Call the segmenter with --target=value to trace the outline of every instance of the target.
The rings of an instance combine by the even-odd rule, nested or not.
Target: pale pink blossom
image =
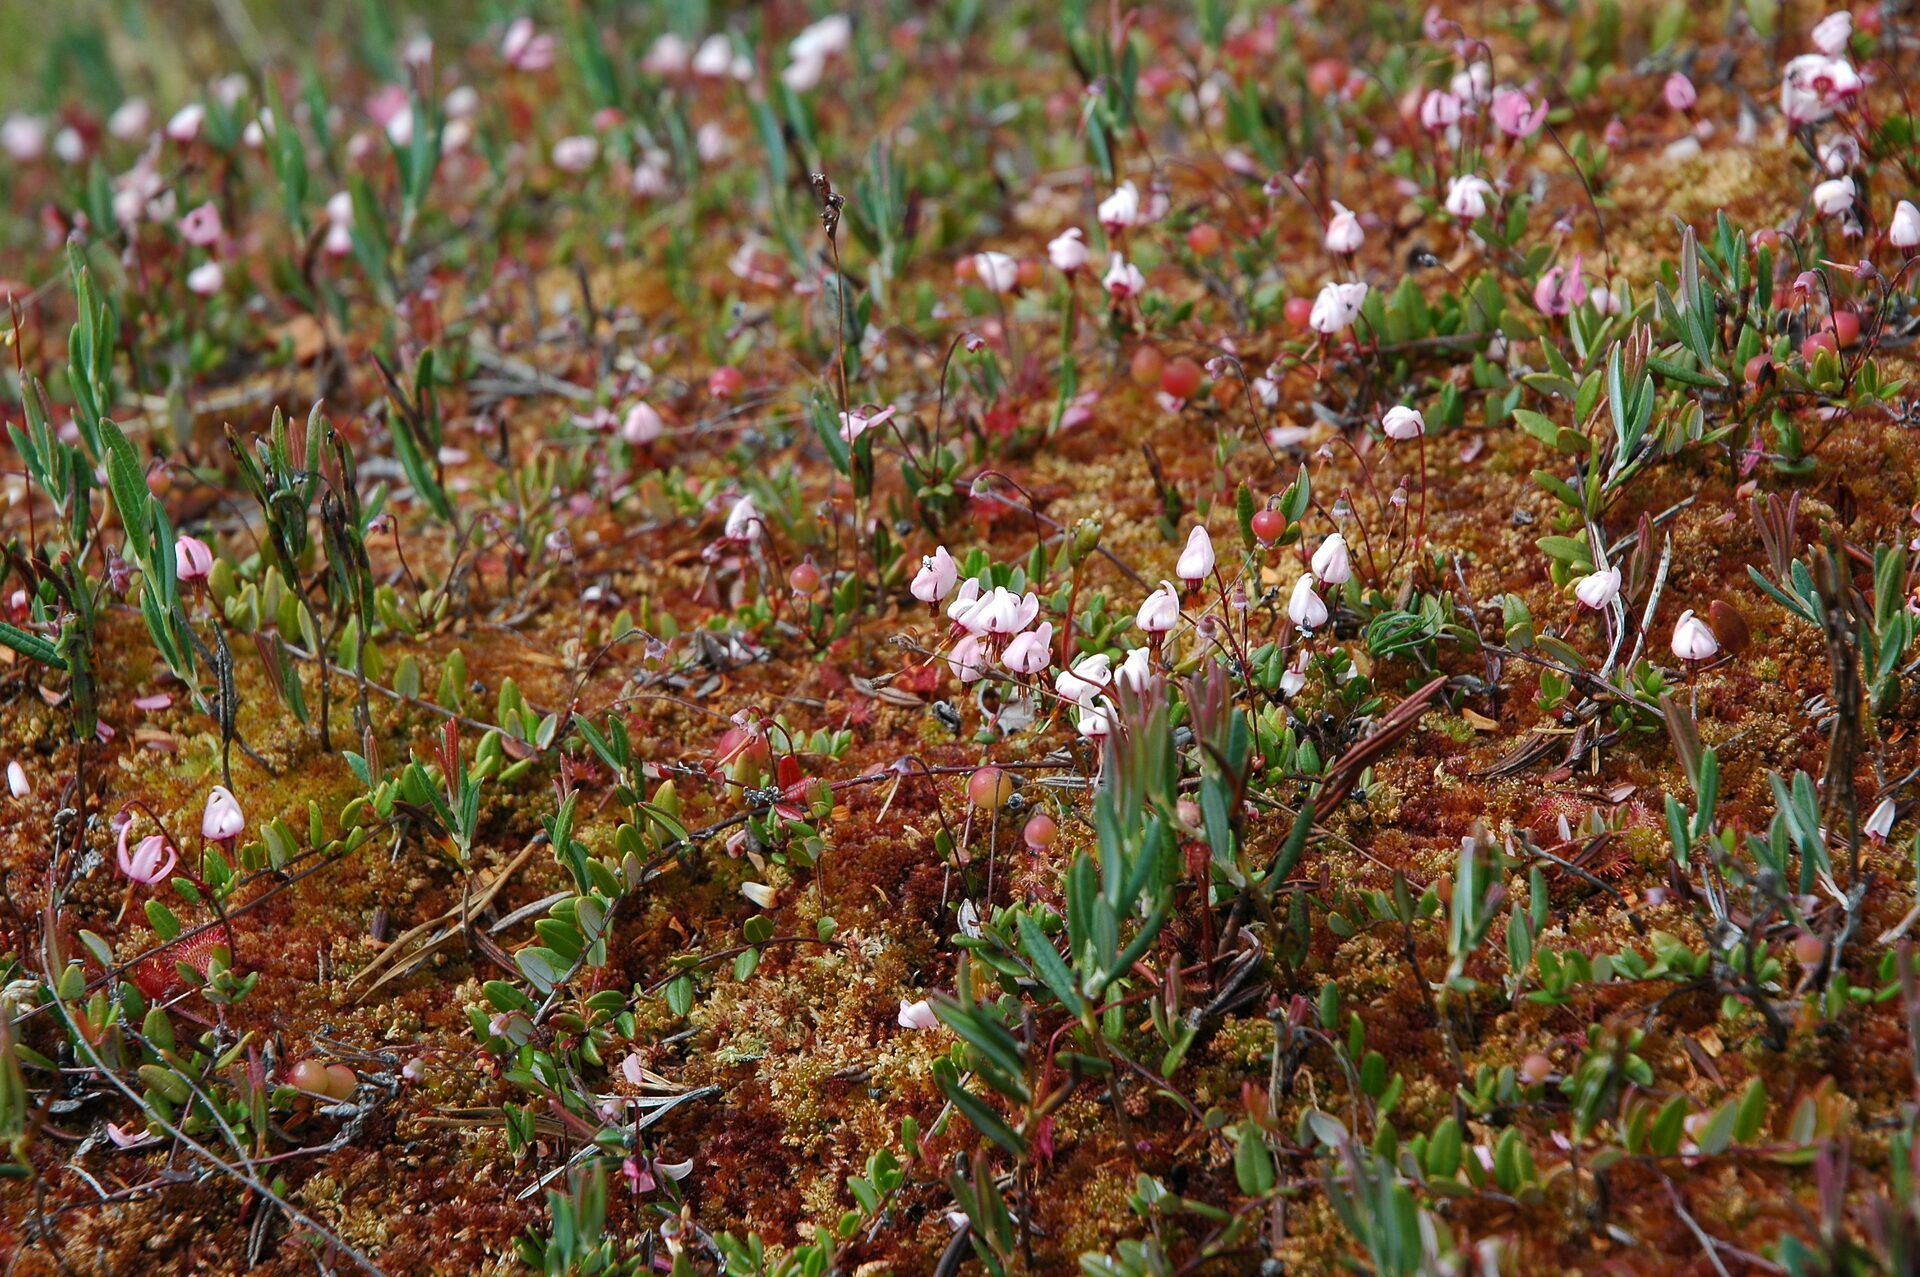
[[[1570,267],[1554,266],[1542,273],[1533,291],[1534,304],[1543,314],[1564,316],[1584,300],[1587,294],[1587,286],[1582,273],[1583,257],[1576,251]]]
[[[1549,103],[1543,98],[1536,103],[1525,92],[1509,88],[1496,91],[1491,106],[1491,114],[1494,122],[1501,132],[1512,138],[1523,139],[1536,133],[1546,121]]]
[[[1839,177],[1820,182],[1813,188],[1812,203],[1821,214],[1828,216],[1837,216],[1851,211],[1855,202],[1857,190],[1852,177]]]
[[[1050,622],[1044,622],[1034,629],[1018,634],[1009,642],[1001,657],[1002,663],[1012,672],[1030,676],[1039,674],[1048,668],[1052,659],[1051,651],[1054,628]]]
[[[1463,221],[1472,221],[1486,214],[1495,192],[1490,182],[1475,173],[1449,179],[1444,204],[1449,214]]]
[[[1619,594],[1622,577],[1619,568],[1609,567],[1584,576],[1575,582],[1575,595],[1581,605],[1591,609],[1599,610],[1610,605]]]
[[[210,841],[227,842],[237,838],[246,828],[246,819],[234,795],[224,786],[216,785],[211,790],[206,804],[201,827],[202,836]]]
[[[1061,272],[1071,274],[1085,268],[1089,256],[1084,234],[1079,227],[1071,227],[1049,242],[1048,247],[1049,261]]]
[[[525,72],[539,72],[551,67],[555,59],[555,42],[552,35],[538,32],[532,19],[524,16],[514,20],[508,27],[500,47],[501,56],[512,68]]]
[[[1461,99],[1449,91],[1436,89],[1428,92],[1422,100],[1420,108],[1420,120],[1422,127],[1431,133],[1441,133],[1459,122],[1462,109]]]
[[[1204,580],[1215,569],[1216,555],[1206,528],[1202,525],[1196,525],[1191,531],[1187,542],[1176,564],[1176,577],[1190,584]]]
[[[1147,633],[1157,635],[1171,630],[1178,622],[1180,613],[1179,592],[1170,582],[1163,581],[1161,587],[1150,593],[1137,610],[1135,621],[1137,627]]]
[[[1843,9],[1829,14],[1816,23],[1810,33],[1811,43],[1822,53],[1836,58],[1846,54],[1852,35],[1853,20],[1851,13]]]
[[[205,581],[210,576],[214,561],[213,552],[206,542],[188,535],[182,535],[177,538],[175,548],[176,578],[183,582]]]
[[[741,497],[730,509],[724,525],[724,534],[730,541],[751,541],[764,537],[764,524],[751,495]]]
[[[1145,290],[1146,285],[1144,277],[1138,267],[1128,262],[1119,252],[1111,254],[1109,269],[1102,282],[1114,300],[1123,300],[1140,296]]]
[[[1320,290],[1310,311],[1309,326],[1314,331],[1327,336],[1345,330],[1359,318],[1368,292],[1368,285],[1363,282],[1329,283]]]
[[[630,445],[640,446],[654,442],[664,434],[664,423],[658,412],[643,399],[635,404],[625,413],[620,432],[622,439]]]
[[[160,834],[151,835],[139,841],[130,852],[128,846],[129,823],[122,825],[118,836],[117,863],[121,873],[131,881],[149,885],[161,880],[169,875],[177,862],[177,854]]]
[[[224,285],[224,270],[218,261],[207,261],[191,270],[186,277],[186,284],[190,291],[200,296],[211,296],[219,293]]]
[[[1017,260],[1008,254],[996,251],[983,251],[974,255],[975,274],[982,285],[990,291],[999,294],[1009,293],[1017,286],[1019,270]]]
[[[885,408],[870,413],[862,409],[847,413],[839,413],[839,435],[844,442],[851,444],[868,430],[884,424],[893,418],[897,410],[897,405],[889,405]]]
[[[1289,600],[1288,614],[1293,623],[1304,630],[1312,630],[1326,623],[1329,613],[1326,604],[1314,588],[1313,576],[1303,574],[1296,583]]]
[[[1098,220],[1110,234],[1135,225],[1139,222],[1141,207],[1139,190],[1131,180],[1122,183],[1120,187],[1099,204],[1096,211]]]
[[[552,149],[552,160],[555,166],[565,172],[578,173],[590,168],[597,157],[599,148],[597,140],[590,136],[576,135],[563,138],[556,142]]]
[[[977,681],[984,677],[986,670],[986,653],[983,639],[979,634],[969,633],[958,640],[949,651],[947,661],[950,670],[963,684]]]
[[[1055,690],[1063,699],[1083,706],[1091,705],[1095,698],[1112,680],[1111,657],[1103,652],[1082,657],[1069,668],[1061,671],[1055,678]]]
[[[1903,199],[1897,204],[1887,232],[1889,245],[1902,250],[1911,250],[1920,245],[1920,210],[1913,202]]]
[[[913,1030],[930,1030],[938,1027],[939,1022],[928,1000],[909,1001],[902,999],[899,1005],[897,1021],[900,1027]]]
[[[937,603],[953,590],[958,578],[958,566],[943,544],[932,555],[923,557],[922,564],[910,585],[910,591],[916,599],[928,604]]]
[[[190,103],[176,111],[169,119],[164,131],[170,140],[183,145],[195,140],[203,127],[206,115],[206,107],[200,103]]]
[[[1313,576],[1326,585],[1339,586],[1353,578],[1349,547],[1342,534],[1335,532],[1326,538],[1316,550],[1310,561],[1310,569]]]
[[[1145,693],[1152,680],[1151,654],[1146,647],[1131,649],[1113,674],[1113,682],[1116,687],[1124,687],[1136,693]]]
[[[1715,635],[1705,622],[1699,619],[1691,608],[1683,612],[1676,624],[1671,641],[1671,648],[1675,656],[1686,662],[1705,661],[1719,652],[1720,645]]]
[[[1325,228],[1325,245],[1329,251],[1344,256],[1351,255],[1359,249],[1364,240],[1364,232],[1356,216],[1344,205],[1336,201],[1331,204],[1334,211]]]
[[[1697,102],[1697,92],[1691,80],[1684,73],[1676,71],[1669,75],[1663,83],[1663,98],[1668,107],[1677,112],[1688,112]]]
[[[1409,441],[1420,437],[1424,432],[1425,425],[1423,416],[1417,409],[1404,405],[1396,405],[1385,413],[1382,420],[1382,430],[1388,438],[1398,441]]]

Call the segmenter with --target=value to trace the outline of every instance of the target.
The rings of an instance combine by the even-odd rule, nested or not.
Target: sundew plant
[[[4,1277],[191,1273],[744,1277],[1669,1274],[1888,1277],[1920,1271],[1920,117],[1920,14],[1906,4],[1556,0],[1479,4],[890,0],[838,9],[813,1],[84,0],[0,9],[0,1263]]]

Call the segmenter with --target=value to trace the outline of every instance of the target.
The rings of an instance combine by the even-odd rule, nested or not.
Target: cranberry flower
[[[141,839],[130,852],[127,842],[131,821],[121,827],[118,837],[117,862],[120,872],[132,882],[150,885],[165,878],[171,873],[177,862],[177,854],[162,835],[157,834]]]
[[[1663,98],[1668,107],[1677,112],[1688,112],[1697,102],[1697,92],[1692,82],[1684,73],[1676,71],[1668,76],[1663,85]]]
[[[1097,206],[1096,214],[1103,228],[1110,234],[1137,225],[1140,215],[1140,197],[1137,186],[1129,179]]]
[[[1140,296],[1145,290],[1146,285],[1144,277],[1138,267],[1129,262],[1119,253],[1111,254],[1109,268],[1103,279],[1103,284],[1114,300],[1124,300]]]
[[[1570,267],[1554,266],[1542,273],[1533,291],[1533,302],[1544,315],[1565,316],[1587,296],[1587,286],[1582,273],[1583,256],[1576,252]]]
[[[1385,413],[1382,420],[1382,430],[1388,438],[1398,441],[1409,441],[1420,437],[1424,432],[1424,418],[1418,410],[1405,405],[1396,405]]]
[[[1083,269],[1087,263],[1089,255],[1082,230],[1073,226],[1049,242],[1048,247],[1049,260],[1056,268],[1064,273],[1071,274]]]
[[[1215,569],[1216,557],[1209,535],[1204,525],[1196,525],[1191,531],[1187,542],[1176,564],[1176,576],[1190,585],[1204,580]]]
[[[1338,587],[1351,579],[1352,571],[1349,547],[1342,534],[1335,532],[1323,541],[1311,558],[1310,569],[1313,576],[1326,585]]]
[[[216,785],[211,790],[206,804],[201,828],[202,836],[211,841],[226,843],[235,839],[245,830],[246,822],[243,812],[233,794],[224,786]]]
[[[974,264],[976,275],[982,285],[992,292],[998,294],[1010,293],[1018,284],[1018,262],[1011,255],[996,251],[983,251],[974,255]]]
[[[1302,575],[1297,581],[1289,600],[1288,609],[1289,618],[1301,629],[1310,631],[1322,625],[1327,621],[1329,614],[1326,604],[1314,588],[1314,578],[1310,575]]]
[[[1720,649],[1719,641],[1706,623],[1698,618],[1691,608],[1683,612],[1676,624],[1671,641],[1671,647],[1676,657],[1686,662],[1704,661],[1716,655]]]
[[[1847,175],[1818,183],[1812,191],[1812,204],[1822,215],[1836,216],[1849,212],[1853,207],[1857,192],[1853,179]]]
[[[211,247],[219,241],[222,235],[222,226],[218,208],[211,202],[206,202],[189,211],[179,219],[177,226],[182,236],[189,243],[198,247]]]
[[[1889,244],[1898,249],[1909,251],[1920,245],[1920,210],[1912,201],[1902,199],[1897,205],[1890,221],[1887,236]]]
[[[1575,583],[1575,596],[1582,606],[1597,610],[1608,607],[1619,594],[1622,576],[1619,568],[1609,567],[1582,577]]]
[[[1492,99],[1491,114],[1495,124],[1508,138],[1523,139],[1533,135],[1544,125],[1548,112],[1548,102],[1543,98],[1536,103],[1523,91],[1508,88],[1499,90]]]
[[[915,1030],[930,1030],[938,1027],[939,1022],[928,1000],[909,1001],[902,999],[899,1005],[897,1021],[900,1027]]]
[[[1003,664],[1012,672],[1030,676],[1042,673],[1052,662],[1051,652],[1054,629],[1051,622],[1044,622],[1035,629],[1018,634],[1008,644],[1001,658]]]
[[[839,434],[844,441],[850,444],[868,430],[881,425],[892,419],[897,410],[897,405],[891,405],[870,414],[863,409],[847,413],[839,413]]]
[[[1449,214],[1463,221],[1472,221],[1487,213],[1490,199],[1494,197],[1494,187],[1484,178],[1474,173],[1449,179],[1444,205]]]
[[[1089,706],[1103,689],[1112,681],[1111,657],[1103,652],[1082,657],[1069,668],[1061,671],[1055,678],[1055,690],[1063,699],[1084,706]]]
[[[910,591],[918,601],[930,604],[937,603],[953,590],[958,578],[958,566],[943,544],[937,547],[933,555],[923,557],[922,565],[910,585]]]
[[[1323,287],[1314,302],[1309,315],[1309,328],[1323,335],[1331,335],[1347,329],[1359,318],[1368,292],[1368,285],[1363,282],[1349,283],[1329,283]]]
[[[1364,232],[1355,214],[1341,203],[1335,201],[1331,204],[1335,214],[1329,219],[1325,231],[1325,245],[1329,251],[1342,256],[1350,256],[1358,250],[1364,241]]]
[[[1136,693],[1144,693],[1152,680],[1151,654],[1145,647],[1132,649],[1114,672],[1113,680],[1116,687],[1124,687]]]
[[[748,495],[740,498],[729,511],[724,527],[724,533],[727,539],[735,541],[751,541],[764,536],[764,525],[752,497]]]
[[[206,580],[210,575],[214,561],[213,552],[206,542],[188,535],[177,537],[175,548],[176,576],[180,582],[194,582]]]
[[[1180,613],[1179,594],[1171,582],[1163,581],[1160,588],[1150,593],[1137,610],[1135,621],[1137,627],[1150,635],[1159,635],[1171,630],[1178,622]]]

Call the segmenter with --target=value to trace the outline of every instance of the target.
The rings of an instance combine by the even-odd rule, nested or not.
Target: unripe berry
[[[984,766],[975,770],[968,779],[967,789],[969,798],[975,806],[990,811],[1001,809],[1013,797],[1014,785],[1012,777],[998,767]]]

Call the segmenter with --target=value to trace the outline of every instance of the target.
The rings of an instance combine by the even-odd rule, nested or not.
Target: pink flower
[[[552,160],[555,166],[565,172],[579,173],[592,166],[598,154],[598,141],[592,137],[583,135],[564,137],[556,142],[552,149]]]
[[[162,835],[155,834],[142,839],[130,853],[127,843],[131,821],[121,826],[118,838],[117,861],[121,873],[133,882],[150,885],[168,876],[177,862],[177,854]]]
[[[735,541],[751,541],[764,536],[764,524],[750,495],[740,498],[729,511],[724,527],[724,533],[727,539]]]
[[[869,414],[863,410],[838,414],[840,423],[839,433],[844,442],[851,444],[868,430],[886,423],[896,414],[897,405],[889,405],[883,409]]]
[[[1137,627],[1147,633],[1157,635],[1171,630],[1180,618],[1179,593],[1171,583],[1163,581],[1160,588],[1152,592],[1142,603],[1137,611],[1135,621]]]
[[[1428,92],[1422,101],[1420,109],[1420,120],[1423,128],[1432,133],[1440,133],[1459,122],[1462,108],[1460,99],[1450,92],[1436,89]]]
[[[1152,680],[1151,654],[1146,647],[1131,649],[1118,668],[1113,673],[1114,686],[1126,688],[1137,693],[1145,692]]]
[[[1526,138],[1538,131],[1545,122],[1548,112],[1548,105],[1544,97],[1536,104],[1522,91],[1515,89],[1502,89],[1495,93],[1490,111],[1495,124],[1507,137]]]
[[[1052,660],[1051,646],[1054,628],[1050,622],[1044,622],[1035,629],[1016,635],[1008,644],[1001,658],[1003,664],[1013,672],[1030,676],[1039,674],[1049,667]]]
[[[1697,92],[1691,80],[1683,73],[1676,71],[1668,76],[1663,85],[1663,96],[1667,106],[1677,112],[1688,112],[1697,102]]]
[[[1355,253],[1364,241],[1364,232],[1356,216],[1345,206],[1336,201],[1332,203],[1334,214],[1328,221],[1325,231],[1325,245],[1330,252],[1345,256]]]
[[[984,287],[997,294],[1011,293],[1018,283],[1018,262],[1011,255],[996,251],[984,251],[974,255],[974,264],[977,277]]]
[[[1215,569],[1216,557],[1209,535],[1204,525],[1196,525],[1191,531],[1187,542],[1176,564],[1176,577],[1190,584],[1202,581]]]
[[[1474,173],[1449,179],[1444,204],[1449,214],[1463,221],[1472,221],[1486,214],[1489,200],[1495,196],[1494,187],[1484,178]]]
[[[997,636],[1007,636],[1019,633],[1029,625],[1038,613],[1039,605],[1037,595],[1031,591],[1019,596],[1004,587],[995,586],[969,613],[965,625],[974,632]]]
[[[1845,10],[1838,10],[1826,16],[1811,29],[1810,40],[1820,52],[1832,57],[1840,57],[1847,51],[1852,33],[1852,14]]]
[[[620,432],[622,439],[632,445],[639,446],[648,444],[660,438],[664,432],[664,424],[658,412],[643,400],[634,404],[625,415]]]
[[[226,787],[215,785],[209,794],[202,822],[202,836],[211,841],[228,842],[238,837],[246,827],[245,817],[234,795]]]
[[[1289,618],[1303,630],[1312,630],[1326,623],[1329,613],[1326,604],[1314,588],[1313,576],[1303,574],[1298,580],[1289,600],[1288,611]]]
[[[898,1023],[901,1027],[914,1030],[926,1030],[938,1027],[939,1022],[928,1000],[909,1001],[902,999],[899,1006]]]
[[[1920,245],[1920,209],[1912,202],[1904,199],[1899,201],[1889,224],[1888,241],[1893,247],[1903,250],[1910,250]]]
[[[1310,568],[1312,575],[1326,585],[1337,586],[1346,583],[1352,576],[1350,553],[1349,548],[1342,534],[1335,532],[1326,538],[1311,557]]]
[[[169,119],[164,131],[170,140],[183,145],[196,139],[202,127],[206,116],[206,108],[201,103],[191,103],[181,108]]]
[[[958,565],[944,546],[938,546],[933,555],[924,557],[920,569],[909,586],[914,597],[924,603],[935,604],[953,590],[958,578]]]
[[[1781,91],[1781,110],[1790,123],[1797,125],[1816,123],[1829,117],[1864,86],[1857,73],[1845,59],[1818,54],[1805,54],[1790,60],[1784,69]]]
[[[1048,247],[1049,260],[1056,268],[1064,273],[1072,274],[1084,268],[1088,260],[1088,251],[1082,230],[1076,226],[1066,230],[1049,242]]]
[[[206,202],[191,210],[180,218],[177,224],[180,233],[190,244],[200,247],[210,247],[218,242],[222,234],[222,225],[217,207],[211,202]]]
[[[1144,277],[1138,267],[1130,263],[1119,252],[1111,254],[1109,269],[1102,282],[1114,300],[1123,300],[1141,295],[1145,290],[1146,285]]]
[[[1541,274],[1533,293],[1534,304],[1542,313],[1550,315],[1566,315],[1586,297],[1587,288],[1582,271],[1582,255],[1576,252],[1570,269],[1555,265]]]
[[[1098,205],[1096,214],[1103,227],[1111,234],[1138,223],[1140,216],[1140,198],[1138,189],[1132,181],[1124,181],[1120,187]]]
[[[514,20],[508,27],[500,47],[501,55],[510,66],[524,72],[538,72],[550,68],[555,59],[555,43],[552,35],[538,33],[531,18],[523,16]]]
[[[977,634],[969,633],[956,642],[948,654],[947,660],[950,671],[964,684],[980,680],[985,674],[985,655],[982,638]]]
[[[214,561],[213,551],[203,540],[183,534],[175,541],[176,578],[183,582],[203,581],[210,576]]]

